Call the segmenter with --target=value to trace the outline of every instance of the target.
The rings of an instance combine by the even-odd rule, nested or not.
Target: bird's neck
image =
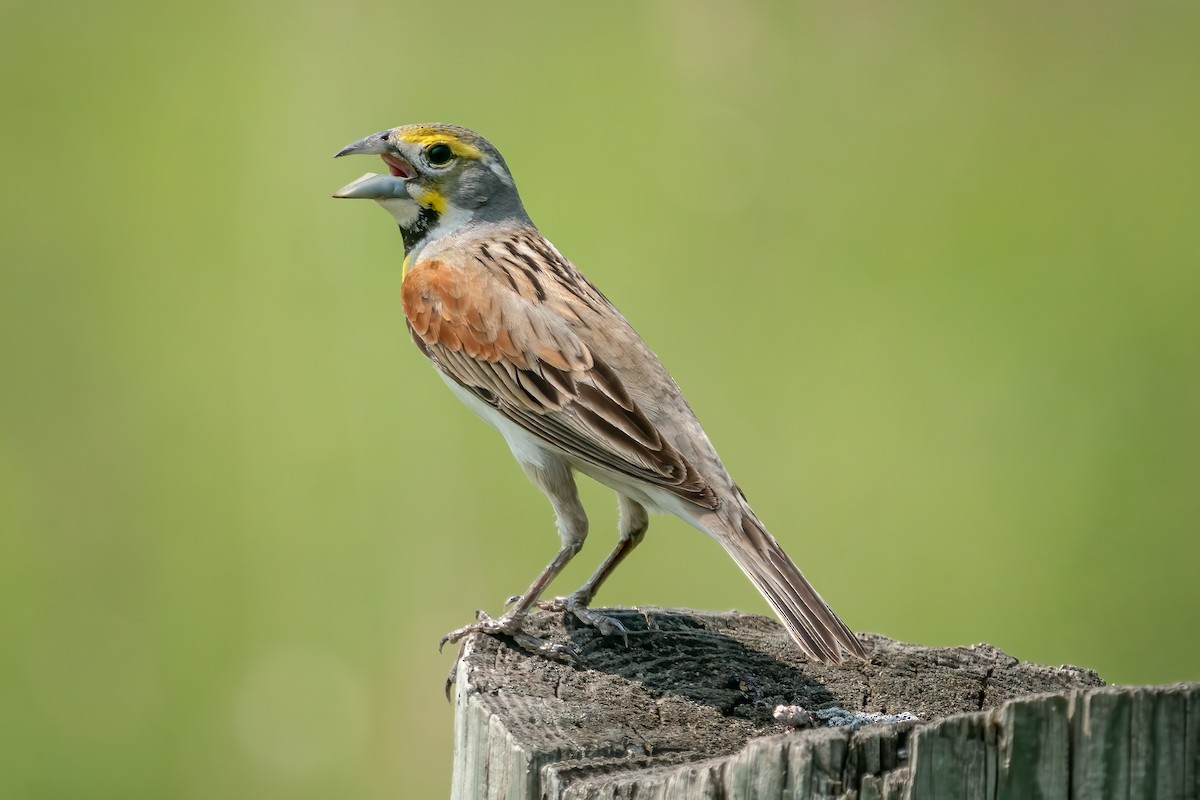
[[[432,230],[437,227],[441,215],[433,209],[421,206],[415,215],[408,219],[402,221],[398,220],[398,226],[402,236],[406,255],[411,255],[423,244]]]
[[[402,235],[406,255],[411,255],[424,244],[441,220],[443,215],[433,208],[421,205],[408,198],[382,198],[375,201],[394,218]]]

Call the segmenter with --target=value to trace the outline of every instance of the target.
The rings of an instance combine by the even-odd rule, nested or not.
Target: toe
[[[514,640],[520,647],[528,652],[569,665],[577,665],[580,660],[580,654],[571,645],[554,643],[523,632],[517,632],[511,635]]]
[[[613,617],[598,613],[582,607],[576,607],[571,609],[577,618],[586,625],[594,628],[606,637],[616,635],[620,635],[625,646],[628,647],[628,630],[620,621]]]
[[[629,645],[628,629],[618,620],[612,617],[601,615],[596,615],[596,620],[594,625],[601,634],[605,636],[620,635],[624,645],[627,649]]]

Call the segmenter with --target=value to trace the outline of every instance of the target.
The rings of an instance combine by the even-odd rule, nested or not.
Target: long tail
[[[795,641],[808,657],[827,663],[842,663],[844,650],[854,657],[866,660],[867,655],[861,643],[821,597],[748,507],[731,511],[730,519],[722,515],[708,515],[704,522],[711,535],[720,542],[773,608]]]

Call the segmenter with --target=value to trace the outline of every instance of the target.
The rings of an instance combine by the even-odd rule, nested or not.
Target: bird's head
[[[408,252],[431,235],[444,235],[468,223],[526,217],[511,174],[500,153],[482,136],[466,128],[445,124],[416,124],[397,127],[365,137],[341,149],[334,157],[363,154],[380,156],[389,174],[366,174],[336,192],[333,197],[376,200],[398,221]]]

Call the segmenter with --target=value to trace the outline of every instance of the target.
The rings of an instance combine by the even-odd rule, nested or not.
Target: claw
[[[525,632],[522,628],[524,615],[507,614],[498,618],[493,618],[480,610],[477,614],[478,621],[447,633],[439,642],[439,653],[447,642],[457,643],[474,633],[497,636],[508,636],[521,648],[530,653],[567,664],[574,665],[579,663],[581,659],[579,652],[569,645],[554,643]],[[448,679],[447,690],[453,681],[454,671],[462,654],[460,649],[459,655]]]
[[[562,613],[571,613],[584,625],[594,628],[604,636],[619,634],[626,648],[629,646],[628,629],[616,618],[596,612],[588,608],[586,603],[576,594],[537,602],[538,607],[543,610]]]
[[[517,632],[511,635],[514,640],[520,647],[528,652],[569,665],[577,665],[580,661],[580,653],[569,645],[554,643],[523,632]]]
[[[603,636],[620,635],[626,648],[629,646],[628,629],[616,618],[598,613],[581,606],[576,606],[568,608],[581,622],[598,630]]]
[[[521,595],[514,595],[507,598],[504,602],[503,607],[507,608],[518,602],[523,599]]]
[[[459,651],[455,658],[445,679],[444,692],[448,702],[453,702],[451,692],[456,680],[458,666],[463,656],[463,648],[460,647]]]
[[[478,621],[450,632],[443,636],[439,642],[439,653],[447,642],[457,643],[469,635],[477,632],[491,634],[510,634],[515,631],[516,627],[510,627],[512,620],[498,619],[489,618],[483,611],[478,611],[476,615]]]

